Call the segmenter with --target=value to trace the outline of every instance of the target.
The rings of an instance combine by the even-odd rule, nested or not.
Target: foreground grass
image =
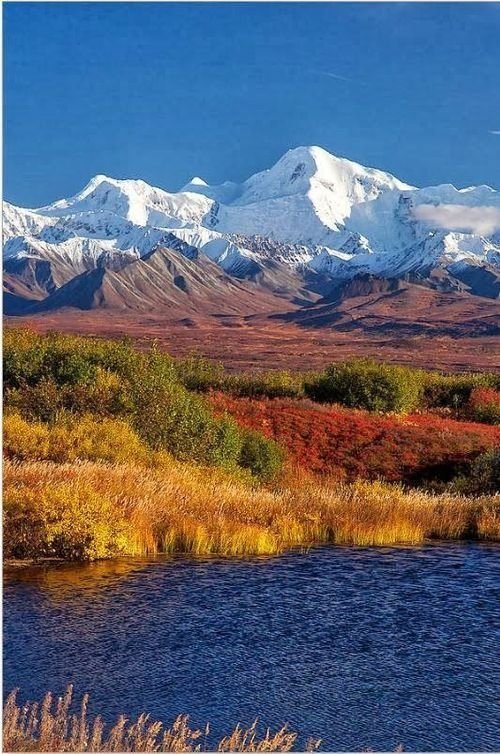
[[[445,494],[435,495],[379,482],[357,482],[350,485],[300,474],[272,488],[254,485],[219,470],[166,461],[159,469],[131,464],[109,465],[95,462],[57,463],[44,461],[19,463],[7,460],[4,465],[4,552],[6,557],[32,557],[57,556],[72,559],[89,559],[125,554],[183,553],[201,555],[245,556],[278,554],[293,547],[327,543],[364,546],[373,545],[418,544],[429,538],[452,539],[500,539],[500,496],[473,498]]]
[[[107,732],[101,716],[87,719],[88,694],[82,698],[78,714],[72,713],[73,686],[69,685],[64,695],[56,703],[49,691],[40,703],[34,701],[18,706],[16,689],[6,699],[3,715],[3,751],[74,752],[187,752],[207,750],[207,737],[210,731],[209,724],[202,730],[190,728],[188,716],[179,715],[169,728],[161,722],[152,720],[148,714],[142,714],[133,722],[121,715]],[[272,733],[269,729],[262,735],[257,732],[257,721],[247,729],[237,725],[231,733],[220,740],[215,750],[221,752],[260,751],[287,752],[292,750],[297,739],[297,734],[289,731],[286,726]],[[307,748],[308,752],[318,748],[320,740],[309,740]]]

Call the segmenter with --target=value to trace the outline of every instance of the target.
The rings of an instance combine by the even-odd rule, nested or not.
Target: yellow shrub
[[[137,435],[127,422],[114,419],[103,419],[97,420],[90,416],[84,416],[66,426],[54,426],[49,436],[49,445],[50,459],[61,462],[78,459],[99,460],[115,463],[119,463],[132,460],[141,462],[147,459],[147,450]]]
[[[4,546],[7,557],[60,557],[68,559],[94,559],[135,552],[132,526],[121,518],[109,499],[94,490],[92,486],[84,483],[62,482],[52,485],[7,487],[4,493]]]
[[[122,463],[127,461],[144,462],[148,457],[148,451],[134,431],[127,422],[114,419],[97,419],[91,416],[72,418],[49,426],[39,422],[28,422],[17,414],[11,414],[4,418],[4,450],[7,456],[19,460],[50,460],[58,462],[72,462],[76,460],[106,461],[112,463]]]
[[[109,390],[119,390],[122,384],[120,377],[116,373],[98,366],[96,369],[94,384],[94,389]]]
[[[3,422],[3,443],[4,451],[7,456],[21,460],[41,460],[49,458],[49,430],[47,426],[40,423],[31,423],[24,420],[19,414],[13,413],[5,416]]]

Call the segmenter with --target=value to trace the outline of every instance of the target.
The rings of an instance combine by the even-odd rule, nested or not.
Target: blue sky
[[[500,3],[371,3],[10,3],[4,3],[4,196],[12,202],[33,207],[76,192],[95,174],[140,178],[168,189],[177,189],[195,174],[212,183],[227,179],[240,180],[271,165],[290,147],[316,144],[367,165],[380,167],[417,186],[448,182],[461,186],[484,183],[500,188],[500,132],[500,101]]]

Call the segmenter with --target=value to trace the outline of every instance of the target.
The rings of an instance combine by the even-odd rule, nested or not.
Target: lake
[[[90,712],[100,712],[109,723],[121,711],[132,717],[145,710],[167,723],[180,712],[189,713],[195,726],[210,721],[215,740],[239,722],[250,723],[257,716],[265,725],[278,726],[285,721],[305,739],[310,735],[323,738],[323,750],[392,750],[401,743],[406,751],[494,751],[500,746],[499,691],[499,549],[496,545],[448,543],[411,548],[319,548],[278,557],[243,560],[169,558],[125,559],[82,565],[37,566],[4,573],[4,690],[20,687],[20,699],[40,697],[48,688],[59,693],[72,681],[77,695],[87,691],[91,694]]]

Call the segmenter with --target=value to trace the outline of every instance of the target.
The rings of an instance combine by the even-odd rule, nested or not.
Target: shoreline
[[[23,570],[32,567],[46,567],[66,565],[82,566],[100,563],[130,560],[139,561],[157,561],[161,559],[173,560],[178,558],[195,561],[222,560],[235,562],[277,558],[294,553],[306,555],[312,550],[319,549],[336,549],[340,548],[353,550],[366,549],[419,549],[423,547],[449,545],[472,545],[477,544],[500,545],[500,537],[486,539],[478,537],[460,538],[436,538],[430,537],[419,543],[399,542],[401,543],[363,545],[328,542],[321,542],[298,545],[274,554],[267,554],[230,555],[215,552],[203,554],[186,551],[170,552],[160,552],[148,554],[121,554],[90,560],[82,560],[48,557],[19,559],[13,558],[4,559],[2,564],[4,572]]]

